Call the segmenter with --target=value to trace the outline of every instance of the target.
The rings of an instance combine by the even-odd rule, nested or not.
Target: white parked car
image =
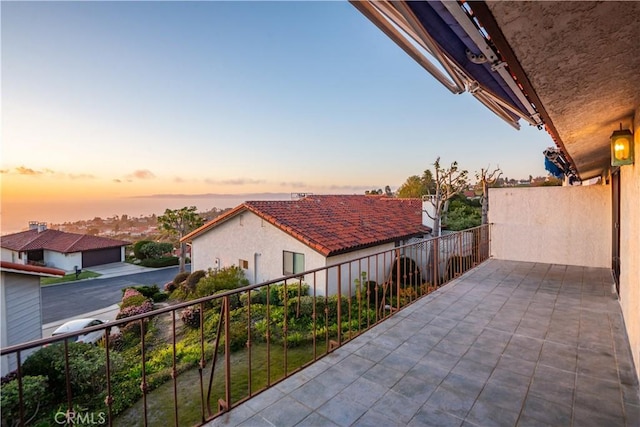
[[[81,331],[86,328],[94,326],[103,325],[109,321],[91,318],[84,318],[82,319],[77,319],[66,322],[56,329],[52,334],[52,336]],[[95,344],[104,337],[105,330],[98,330],[82,335],[78,335],[75,340],[75,342],[79,342]]]

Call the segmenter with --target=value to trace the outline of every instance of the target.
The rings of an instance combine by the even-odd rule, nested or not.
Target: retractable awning
[[[396,1],[352,1],[352,4],[439,81],[453,93],[469,92],[492,111],[515,128],[520,129],[519,120],[523,119],[531,125],[542,126],[543,122],[531,101],[527,96],[492,42],[466,5],[449,1],[410,2]]]

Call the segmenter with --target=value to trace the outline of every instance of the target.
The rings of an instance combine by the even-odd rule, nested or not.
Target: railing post
[[[201,420],[204,425],[206,418],[206,408],[208,407],[205,401],[203,371],[206,365],[205,351],[204,346],[204,306],[202,303],[200,306],[200,311],[199,315],[200,319],[199,325],[200,331],[200,360],[198,366],[200,384],[201,406]],[[174,309],[171,313],[172,316],[175,317],[176,313]]]
[[[228,295],[223,298],[224,311],[225,323],[225,398],[226,406],[225,410],[227,411],[231,409],[231,381],[230,344],[230,301]]]
[[[144,426],[148,426],[147,405],[147,393],[148,389],[146,381],[146,369],[145,336],[145,329],[144,325],[145,319],[139,319],[141,342],[141,360],[142,378],[140,388],[142,392],[143,406],[143,418]]]
[[[19,420],[21,425],[24,425],[24,416],[25,418],[24,409],[24,397],[23,384],[22,379],[23,379],[21,367],[22,362],[21,361],[21,353],[19,350],[16,354],[16,358],[18,377],[18,386],[19,408]],[[6,358],[9,359],[9,357]]]
[[[107,394],[104,401],[107,406],[108,416],[108,422],[110,426],[113,425],[112,405],[113,401],[113,397],[111,391],[111,379],[110,346],[110,340],[109,342],[111,328],[107,327],[105,330],[105,337],[104,344],[105,342],[106,372],[107,390]]]
[[[400,311],[400,256],[400,251],[401,250],[397,249],[395,250],[396,254],[396,272],[397,270],[396,279],[396,309]]]
[[[288,284],[286,279],[283,285],[284,293],[284,297],[283,304],[284,302],[283,317],[283,329],[282,333],[283,341],[283,365],[284,377],[287,378],[287,358],[288,324]]]
[[[171,375],[173,382],[174,408],[174,426],[178,427],[179,424],[178,419],[178,403],[177,380],[176,357],[176,327],[175,314],[172,318],[172,368]]]
[[[340,264],[337,269],[337,291],[338,295],[337,308],[337,345],[340,346],[342,345],[341,332],[341,305],[342,301],[341,282],[341,274],[342,268]]]
[[[251,289],[249,289],[247,293],[247,340],[246,347],[247,345],[248,371],[247,373],[248,377],[247,385],[248,383],[248,396],[252,396],[252,354],[251,321]]]

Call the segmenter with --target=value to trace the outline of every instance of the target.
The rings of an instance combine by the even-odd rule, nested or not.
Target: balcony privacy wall
[[[493,257],[500,259],[607,268],[611,266],[611,199],[610,186],[596,185],[592,186],[507,188],[490,189],[490,200],[489,221],[493,224],[491,249]]]
[[[621,177],[620,236],[620,300],[638,377],[640,377],[640,105],[635,110],[634,128],[635,158],[635,164],[621,167],[620,172]]]

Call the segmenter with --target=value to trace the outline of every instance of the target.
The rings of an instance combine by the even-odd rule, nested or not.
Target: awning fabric
[[[422,25],[438,44],[443,52],[471,77],[476,80],[483,89],[487,90],[504,101],[521,111],[528,111],[500,76],[492,70],[489,62],[478,64],[471,61],[466,54],[467,49],[474,53],[479,53],[477,47],[451,14],[440,1],[416,1],[407,3]],[[518,116],[508,113],[517,122]]]

